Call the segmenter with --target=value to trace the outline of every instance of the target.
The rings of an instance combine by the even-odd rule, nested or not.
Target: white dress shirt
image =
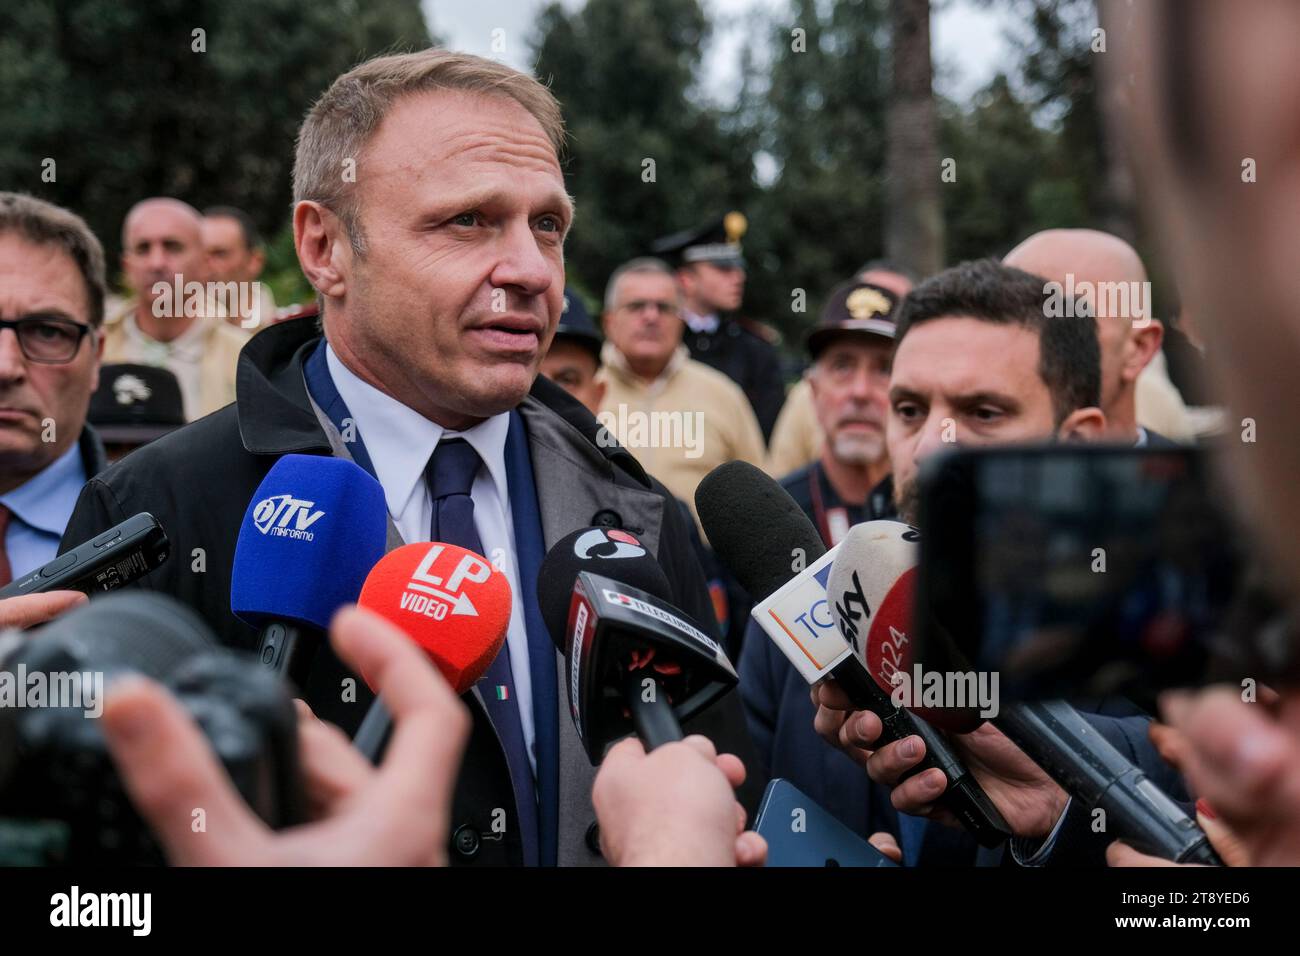
[[[425,470],[432,455],[442,437],[461,437],[473,447],[483,462],[471,488],[476,528],[489,561],[507,576],[512,595],[512,610],[505,639],[510,654],[515,696],[529,759],[536,774],[535,739],[528,647],[516,557],[517,553],[504,457],[510,413],[498,414],[463,432],[450,431],[367,383],[350,371],[327,345],[327,367],[339,393],[350,412],[384,492],[389,514],[406,544],[429,541],[434,506],[425,481]]]
[[[716,312],[705,315],[698,315],[688,310],[683,310],[683,318],[687,325],[693,332],[711,334],[717,331],[720,325],[720,319]]]

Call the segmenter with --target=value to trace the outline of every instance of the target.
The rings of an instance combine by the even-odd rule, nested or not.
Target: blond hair
[[[87,295],[89,323],[95,328],[102,324],[106,294],[106,267],[102,245],[84,220],[69,210],[29,195],[0,191],[0,235],[15,234],[35,245],[58,247],[71,258],[79,270]]]
[[[298,133],[293,176],[294,204],[306,200],[318,202],[336,214],[346,227],[353,250],[359,255],[365,253],[365,239],[360,226],[354,181],[344,175],[349,159],[354,164],[395,102],[403,96],[432,91],[453,91],[510,97],[537,119],[558,156],[563,146],[565,133],[560,105],[548,89],[535,79],[501,63],[481,57],[437,49],[428,49],[418,52],[378,57],[360,64],[336,79],[310,109]]]

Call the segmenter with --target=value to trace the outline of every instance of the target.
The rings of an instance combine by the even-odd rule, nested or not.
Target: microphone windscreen
[[[357,604],[390,620],[422,648],[459,695],[465,693],[482,677],[503,646],[512,609],[512,594],[507,578],[484,557],[457,545],[436,542],[407,544],[388,553],[376,565],[365,580]]]
[[[761,601],[823,555],[826,549],[818,531],[794,499],[773,479],[760,469],[746,462],[737,460],[719,465],[701,481],[695,494],[697,512],[710,546],[754,601]]]
[[[558,647],[563,651],[574,584],[579,573],[585,571],[600,575],[641,590],[671,604],[671,587],[661,566],[636,537],[623,530],[587,526],[570,533],[556,543],[544,557],[538,573],[538,601],[546,627]]]
[[[384,553],[387,529],[387,509],[381,485],[349,459],[292,454],[281,457],[266,475],[249,504],[239,532],[232,570],[231,611],[254,628],[276,619],[325,630],[338,607],[356,600],[368,573]]]
[[[948,706],[952,701],[941,701],[937,707],[920,706],[921,688],[914,681],[915,596],[920,534],[915,528],[894,520],[874,520],[853,526],[840,545],[826,586],[832,621],[880,688],[890,694],[905,679],[916,703],[907,708],[936,726],[957,732],[970,731],[981,722],[977,708]]]

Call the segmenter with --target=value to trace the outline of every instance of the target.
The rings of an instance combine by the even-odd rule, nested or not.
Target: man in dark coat
[[[230,613],[231,571],[241,518],[262,479],[281,455],[293,453],[350,457],[380,482],[389,514],[388,546],[439,539],[497,556],[514,600],[504,646],[478,687],[463,695],[474,723],[450,818],[452,863],[579,865],[600,862],[590,793],[594,775],[569,716],[561,662],[536,602],[541,556],[569,531],[591,524],[627,529],[661,561],[676,605],[710,631],[709,599],[679,510],[624,450],[598,442],[596,421],[575,400],[536,374],[561,316],[564,237],[573,216],[557,157],[563,134],[559,106],[536,80],[490,60],[436,50],[369,60],[336,81],[311,110],[300,131],[294,175],[296,246],[301,266],[323,301],[320,324],[308,319],[278,324],[254,336],[239,359],[236,403],[140,449],[87,485],[64,537],[65,550],[139,510],[153,512],[173,540],[173,559],[141,582],[196,607],[226,645],[252,649],[258,635]],[[357,680],[355,699],[339,690],[352,675],[323,648],[305,681],[304,696],[319,716],[354,732],[370,705],[364,682]],[[749,762],[740,707],[730,694],[693,727]],[[365,176],[338,175],[363,152]]]

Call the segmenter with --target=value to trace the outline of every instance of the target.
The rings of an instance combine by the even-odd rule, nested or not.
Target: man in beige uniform
[[[165,367],[175,375],[182,389],[186,420],[194,420],[234,401],[235,372],[239,351],[251,334],[225,322],[211,295],[192,284],[207,280],[200,214],[187,204],[174,199],[158,197],[137,202],[124,219],[122,265],[135,295],[128,299],[115,301],[109,306],[104,324],[104,362],[145,364]]]
[[[616,268],[607,285],[603,317],[606,340],[601,377],[608,385],[598,419],[646,468],[694,511],[694,490],[702,478],[721,463],[739,458],[761,467],[765,464],[762,434],[753,411],[742,390],[725,375],[690,358],[682,341],[681,296],[672,271],[660,260],[641,257]]]

